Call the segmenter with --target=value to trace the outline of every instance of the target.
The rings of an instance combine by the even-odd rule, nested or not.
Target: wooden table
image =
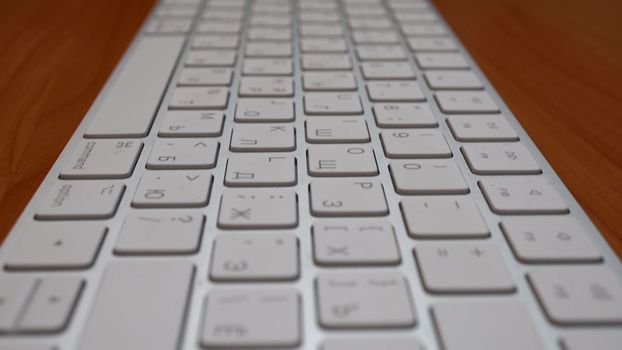
[[[437,5],[471,53],[548,160],[616,251],[622,257],[622,34],[622,1],[593,0],[588,3],[580,0],[557,1],[489,0],[436,0]],[[0,240],[4,237],[46,174],[120,58],[154,1],[150,0],[69,0],[47,1],[24,0],[0,2],[0,149]]]

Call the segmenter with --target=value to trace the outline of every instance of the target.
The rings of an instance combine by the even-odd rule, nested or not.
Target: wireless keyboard
[[[163,0],[157,5],[116,70],[9,235],[0,252],[0,350],[149,350],[194,349],[433,350],[620,349],[622,345],[622,265],[435,9],[425,0]]]

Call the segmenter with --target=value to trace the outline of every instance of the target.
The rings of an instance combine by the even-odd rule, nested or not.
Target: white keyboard
[[[431,4],[424,0],[164,0],[157,5],[128,52],[0,249],[0,350],[194,350],[198,349],[431,350],[621,349],[622,343],[622,265]]]

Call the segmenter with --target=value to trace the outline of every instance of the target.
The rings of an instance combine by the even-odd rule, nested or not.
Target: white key
[[[188,54],[186,58],[185,65],[189,67],[234,67],[236,60],[236,52],[232,50],[210,50],[206,51],[198,50],[191,50]]]
[[[396,11],[395,16],[400,23],[404,23],[413,22],[417,23],[424,22],[434,22],[438,20],[438,16],[433,13],[435,12],[424,10],[417,11]]]
[[[181,139],[156,139],[150,155],[147,161],[146,168],[149,169],[204,169],[213,168],[216,164],[219,147],[218,139],[192,138],[185,138]]]
[[[357,84],[353,74],[349,72],[307,72],[302,75],[303,86],[305,90],[310,91],[353,91],[357,89]]]
[[[131,212],[126,216],[114,248],[114,253],[120,255],[148,255],[159,254],[163,255],[182,254],[191,254],[198,251],[205,218],[201,213],[190,211],[157,211],[141,210]]]
[[[169,109],[226,109],[229,93],[228,88],[214,87],[177,87],[174,92],[169,105]]]
[[[492,211],[499,214],[563,214],[569,211],[567,205],[554,188],[545,177],[537,176],[504,176],[506,177],[483,178],[480,180],[479,184]]]
[[[528,273],[528,279],[549,320],[554,323],[564,325],[609,324],[622,324],[622,283],[618,275],[605,267],[577,267],[571,269],[567,267],[547,270],[535,270]]]
[[[82,140],[76,147],[73,154],[61,171],[60,176],[61,179],[116,179],[129,177],[132,173],[143,146],[142,142],[135,140]]]
[[[29,298],[32,291],[35,285],[35,278],[30,276],[2,274],[0,277],[0,300],[2,301],[0,304],[0,334],[7,333],[15,330],[16,323]],[[6,348],[7,350],[13,348]]]
[[[482,83],[473,71],[467,70],[429,70],[423,73],[429,86],[433,89],[440,90],[460,90],[479,89],[483,89],[484,87]]]
[[[239,33],[241,29],[241,22],[238,20],[230,20],[232,19],[226,21],[222,20],[218,21],[210,20],[212,21],[199,21],[196,26],[195,33],[205,33],[216,34],[221,33],[226,34]]]
[[[145,34],[187,34],[191,27],[192,23],[192,19],[182,18],[155,18],[149,21],[145,29]]]
[[[269,41],[290,41],[292,37],[292,34],[290,30],[282,28],[270,27],[251,27],[247,33],[247,38],[251,41],[260,41],[264,40]]]
[[[415,53],[415,58],[419,66],[423,69],[468,69],[470,65],[463,56],[459,53]]]
[[[412,338],[390,337],[366,338],[337,338],[324,341],[321,347],[322,350],[380,350],[384,349],[399,350],[425,350],[426,348],[418,341]]]
[[[515,291],[515,286],[502,258],[493,243],[457,243],[439,243],[419,245],[415,248],[415,254],[422,277],[424,286],[429,293],[509,293]]]
[[[210,8],[209,4],[208,6],[201,16],[201,19],[208,20],[221,20],[225,19],[232,20],[239,20],[244,17],[244,13],[243,9],[223,6]]]
[[[372,18],[362,18],[360,17],[356,18],[350,17],[349,22],[350,27],[354,30],[359,29],[387,29],[392,28],[392,22],[387,18],[380,17]]]
[[[441,131],[437,129],[397,129],[395,130],[381,130],[381,138],[385,155],[390,158],[448,158],[453,155]]]
[[[107,264],[103,277],[97,287],[94,303],[88,306],[89,317],[84,320],[81,337],[76,349],[81,350],[140,349],[160,350],[173,349],[178,346],[182,334],[188,299],[193,284],[194,266],[190,260],[164,259],[135,259],[113,260]]]
[[[23,332],[58,332],[64,329],[68,323],[71,315],[78,301],[84,282],[80,279],[76,277],[48,277],[39,280],[34,292],[19,321],[17,329]]]
[[[240,97],[289,97],[294,95],[294,83],[292,78],[284,77],[247,77],[242,78],[240,83],[239,94]]]
[[[154,11],[154,16],[161,17],[171,17],[190,18],[194,17],[196,12],[197,8],[192,6],[186,7],[164,6],[160,6]]]
[[[469,188],[464,179],[456,163],[451,159],[423,159],[419,160],[392,160],[390,163],[390,169],[394,186],[397,193],[410,195],[435,194],[465,194],[469,192]]]
[[[363,110],[359,95],[356,93],[336,93],[315,92],[311,93],[306,93],[304,96],[304,109],[306,114],[311,115],[334,115],[332,114],[355,115],[362,114]]]
[[[256,187],[265,186],[269,187],[282,186],[292,186],[297,183],[296,160],[292,154],[272,153],[259,153],[245,154],[231,153],[228,158],[224,182],[226,186],[239,187]]]
[[[42,201],[34,217],[40,220],[63,219],[105,219],[114,216],[116,209],[126,187],[122,183],[100,180],[78,181],[58,181],[54,183]]]
[[[503,300],[475,301],[471,300],[462,302],[444,302],[433,306],[432,314],[437,325],[438,333],[445,350],[492,350],[496,349],[513,350],[522,350],[526,349],[541,350],[545,349],[526,306],[515,300]]]
[[[23,270],[46,269],[80,269],[90,267],[94,262],[106,232],[106,227],[100,223],[86,222],[48,222],[44,223],[32,222],[23,227],[20,233],[13,240],[5,260],[5,268],[10,269]]]
[[[132,207],[143,208],[162,208],[185,207],[202,207],[207,205],[213,179],[212,175],[208,172],[202,171],[167,170],[169,171],[147,171],[143,174],[133,198],[132,203]]]
[[[288,122],[294,120],[294,111],[293,100],[284,98],[279,99],[275,98],[251,98],[249,99],[238,99],[238,102],[234,118],[236,122],[262,123],[265,122]]]
[[[312,179],[310,186],[310,191],[311,213],[315,216],[384,216],[389,212],[383,188],[380,182],[376,180],[360,179],[344,179],[332,178],[330,179]]]
[[[345,53],[347,50],[347,46],[344,39],[340,38],[302,38],[300,41],[300,48],[303,53]]]
[[[565,334],[561,340],[562,350],[583,350],[592,348],[602,350],[616,350],[622,342],[622,333],[615,329],[605,329],[607,328],[599,330],[591,329],[578,330],[574,332]]]
[[[167,111],[161,124],[158,134],[159,137],[216,137],[221,135],[223,126],[224,116],[223,112],[213,111]]]
[[[344,33],[343,28],[339,25],[332,25],[312,24],[306,23],[308,24],[302,24],[299,29],[301,37],[325,36],[330,37],[342,37]]]
[[[310,145],[308,151],[308,171],[310,176],[374,176],[378,174],[378,169],[372,147],[368,145],[351,145]]]
[[[384,44],[399,43],[399,37],[395,31],[391,30],[356,30],[351,32],[354,43],[359,44]]]
[[[230,150],[236,152],[281,152],[292,151],[296,149],[295,134],[294,127],[290,125],[268,124],[237,124],[233,130],[231,139]]]
[[[335,12],[317,11],[300,11],[299,14],[300,22],[309,23],[338,23],[340,20],[340,14]]]
[[[456,140],[464,142],[474,141],[487,142],[491,142],[516,141],[520,139],[507,120],[503,115],[454,115],[447,118],[447,122]]]
[[[365,143],[370,141],[370,136],[368,130],[366,121],[359,117],[307,117],[305,122],[306,132],[306,140],[310,143]]]
[[[356,6],[346,2],[346,6],[345,11],[349,18],[366,18],[385,17],[387,13],[385,9],[381,6],[372,5],[372,4],[361,6]]]
[[[356,51],[358,56],[361,61],[389,60],[405,61],[407,57],[400,45],[358,45]]]
[[[344,54],[302,54],[302,70],[352,70],[352,64],[349,56]]]
[[[591,240],[576,220],[563,216],[541,216],[537,217],[507,217],[502,220],[501,227],[513,250],[518,260],[527,263],[547,263],[598,262],[602,261],[602,256]]]
[[[440,24],[430,23],[419,23],[413,24],[409,23],[401,25],[402,30],[406,36],[433,36],[446,35],[447,31],[444,26]]]
[[[228,233],[217,237],[214,242],[210,274],[210,278],[216,281],[224,281],[229,282],[274,281],[293,280],[299,276],[298,241],[294,234],[238,234]]]
[[[204,320],[200,337],[200,342],[203,347],[232,348],[262,347],[267,348],[293,347],[300,343],[302,337],[301,332],[301,321],[300,298],[294,289],[223,289],[211,291],[205,303]],[[270,315],[270,320],[266,323],[266,315]]]
[[[472,143],[463,145],[461,149],[473,173],[483,175],[509,175],[532,174],[539,174],[542,172],[538,164],[525,146],[520,143]]]
[[[249,21],[250,25],[255,26],[279,27],[291,27],[291,17],[285,17],[269,15],[260,15],[256,14],[251,17]]]
[[[231,82],[233,74],[232,70],[228,68],[218,67],[209,67],[207,68],[184,68],[181,73],[178,83],[179,86],[228,86]]]
[[[427,103],[378,103],[373,106],[373,110],[377,126],[381,128],[426,128],[439,126],[433,112]]]
[[[458,48],[452,39],[444,37],[409,37],[408,42],[410,47],[413,52],[421,52],[432,51],[437,52],[452,51],[456,51]]]
[[[425,101],[426,98],[418,83],[414,81],[371,81],[367,83],[367,90],[369,97],[372,102],[412,102]]]
[[[377,328],[410,327],[414,325],[416,321],[409,290],[402,275],[394,272],[378,272],[374,273],[326,273],[320,274],[316,281],[319,318],[320,326],[327,328]]]
[[[218,221],[218,227],[225,229],[267,229],[290,228],[296,227],[298,223],[297,196],[294,190],[268,188],[266,189],[228,189],[224,190],[221,200]]]
[[[250,42],[246,44],[245,53],[246,57],[291,57],[293,52],[291,44],[286,42]]]
[[[396,265],[400,263],[401,259],[393,228],[387,220],[367,219],[348,219],[330,220],[326,219],[317,221],[313,225],[313,245],[315,261],[318,265],[336,266]]]
[[[190,45],[192,49],[236,49],[239,43],[239,39],[238,35],[220,34],[203,34],[201,35],[196,35],[192,40]]]
[[[475,202],[468,196],[418,196],[404,198],[401,203],[401,208],[408,233],[414,238],[484,238],[490,235],[489,230]]]
[[[499,113],[499,108],[490,95],[486,92],[437,92],[435,95],[439,107],[443,113],[453,114],[466,113]]]
[[[406,62],[376,61],[372,62],[364,62],[360,63],[363,76],[366,79],[414,79],[415,75],[414,71],[410,65]]]
[[[293,64],[291,59],[271,58],[248,58],[243,61],[242,71],[243,75],[280,75],[291,76],[293,73]]]

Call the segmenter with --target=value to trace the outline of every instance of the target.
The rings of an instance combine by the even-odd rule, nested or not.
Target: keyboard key
[[[440,109],[444,113],[452,114],[469,113],[499,113],[499,108],[492,98],[487,92],[437,92],[435,96]]]
[[[460,90],[483,89],[484,87],[482,83],[474,72],[470,71],[456,70],[429,70],[423,73],[431,89],[440,90]]]
[[[204,169],[213,168],[216,164],[219,147],[219,143],[216,139],[194,138],[183,138],[181,139],[156,139],[146,165],[147,169]]]
[[[241,22],[238,20],[229,20],[225,21],[221,20],[219,21],[199,21],[196,26],[195,31],[197,33],[220,34],[218,33],[227,34],[235,34],[240,32],[241,28]]]
[[[83,287],[84,283],[81,279],[74,277],[47,277],[39,280],[31,297],[18,323],[17,328],[19,332],[42,333],[59,332],[64,329],[69,322],[70,317],[74,310]]]
[[[184,35],[188,33],[192,25],[192,20],[185,18],[160,18],[158,19],[153,19],[149,21],[145,29],[145,34],[160,35],[169,35],[173,34]]]
[[[280,288],[278,289],[224,289],[211,291],[205,303],[204,314],[204,320],[200,336],[200,342],[203,347],[216,348],[230,347],[237,348],[261,347],[265,348],[286,347],[293,347],[300,343],[302,338],[301,331],[301,320],[300,299],[296,291],[292,289]],[[266,322],[265,315],[270,315],[270,321]]]
[[[357,89],[357,84],[353,74],[349,72],[305,72],[302,77],[304,91],[353,91]]]
[[[181,73],[178,82],[177,81],[178,86],[226,86],[230,85],[232,79],[233,73],[231,69],[219,67],[214,68],[184,68]]]
[[[360,45],[356,47],[356,52],[360,61],[392,60],[405,61],[407,57],[400,45],[371,45]]]
[[[416,81],[373,81],[367,83],[367,90],[369,98],[372,102],[412,102],[425,101],[426,99],[425,95]]]
[[[274,153],[257,153],[247,154],[231,153],[228,160],[224,182],[226,186],[237,187],[263,187],[292,186],[297,183],[296,160],[292,154]]]
[[[167,111],[161,124],[158,136],[161,137],[216,137],[221,135],[223,126],[224,116],[223,112],[213,111]]]
[[[341,38],[300,38],[300,48],[303,53],[345,53],[347,50],[347,46],[345,40]]]
[[[336,93],[314,92],[312,93],[306,93],[304,96],[304,109],[306,114],[311,115],[355,115],[364,114],[359,95],[355,93]]]
[[[243,77],[240,82],[239,95],[241,97],[289,97],[294,95],[294,83],[292,78],[282,77]]]
[[[312,179],[310,186],[310,191],[311,213],[315,216],[383,216],[389,213],[383,188],[380,182],[376,180],[360,179],[333,179]]]
[[[197,170],[193,171],[179,170],[169,170],[165,171],[145,171],[138,185],[132,201],[132,206],[138,208],[165,208],[188,207],[202,207],[207,205],[211,189],[213,178],[209,172]]]
[[[379,61],[375,61],[373,62],[364,62],[360,63],[363,76],[366,79],[371,79],[379,80],[388,79],[415,79],[415,73],[409,63],[405,62]]]
[[[60,178],[65,179],[117,179],[129,177],[132,173],[143,146],[142,142],[135,140],[83,140],[77,145],[73,154],[66,164],[60,174]]]
[[[255,14],[251,16],[248,23],[253,26],[279,27],[291,27],[291,17],[285,17],[270,15],[263,15]]]
[[[409,290],[402,274],[391,272],[377,272],[375,273],[326,273],[320,274],[316,281],[316,287],[320,325],[325,328],[401,328],[414,326],[416,321]]]
[[[456,140],[464,142],[491,142],[516,141],[520,139],[512,127],[503,115],[454,115],[447,118],[447,122]]]
[[[386,44],[399,43],[400,41],[399,37],[395,31],[391,30],[353,30],[351,32],[352,38],[355,44]]]
[[[350,17],[348,22],[350,26],[353,30],[360,29],[387,29],[392,28],[392,22],[387,18],[382,16],[384,15],[384,11],[374,18]]]
[[[302,70],[352,70],[352,64],[349,56],[345,54],[302,54]]]
[[[235,114],[235,122],[242,122],[257,123],[266,122],[288,122],[294,120],[294,110],[293,101],[290,99],[273,99],[254,98],[250,99],[239,99],[238,102]]]
[[[118,182],[99,180],[91,180],[83,181],[57,181],[49,190],[47,194],[42,201],[34,217],[39,220],[56,220],[63,219],[67,220],[100,219],[105,219],[114,216],[119,202],[125,189],[124,185]]]
[[[514,350],[522,350],[526,349],[541,350],[545,349],[525,305],[517,301],[511,300],[490,300],[492,301],[444,302],[433,306],[432,312],[437,328],[439,336],[445,350],[491,350],[495,349]]]
[[[227,106],[229,92],[227,88],[215,87],[177,87],[174,92],[169,105],[169,109],[225,109]]]
[[[394,186],[397,193],[401,194],[412,195],[439,194],[465,194],[469,192],[469,188],[464,179],[461,172],[453,159],[422,159],[420,160],[392,160],[390,163],[390,169]]]
[[[310,145],[307,152],[308,162],[308,171],[310,176],[373,176],[378,174],[378,169],[374,153],[372,147],[368,145],[351,145]]]
[[[441,131],[437,129],[397,129],[395,130],[381,130],[381,138],[383,147],[385,154],[388,158],[448,158],[453,155]]]
[[[299,276],[298,241],[294,234],[266,234],[260,235],[254,234],[227,234],[218,236],[215,240],[213,248],[210,278],[216,281],[233,282],[272,281],[293,280]]]
[[[291,31],[288,29],[272,27],[250,27],[247,33],[247,39],[250,41],[291,41],[292,35]]]
[[[622,342],[622,333],[617,330],[612,329],[610,330],[606,329],[600,330],[589,329],[587,330],[580,330],[563,335],[561,342],[561,346],[563,350],[581,350],[593,348],[593,349],[606,350],[616,350]]]
[[[426,51],[437,52],[456,51],[458,48],[452,39],[445,37],[409,37],[408,42],[410,47],[413,52],[428,52]]]
[[[313,225],[313,245],[315,261],[318,265],[329,266],[361,266],[384,265],[395,265],[400,263],[401,259],[392,225],[387,220],[367,219],[341,219],[337,221],[331,220],[324,220],[316,221]]]
[[[291,76],[293,73],[293,64],[291,59],[273,58],[248,58],[244,60],[242,67],[242,75],[249,75]]]
[[[293,52],[291,43],[285,42],[248,42],[245,47],[245,55],[248,57],[291,57]]]
[[[438,126],[435,116],[430,107],[427,103],[380,103],[373,106],[374,115],[376,120],[376,124],[381,128],[426,128]]]
[[[114,253],[120,255],[156,255],[191,254],[198,251],[204,222],[204,216],[198,212],[186,211],[141,211],[131,211],[126,217],[114,248]]]
[[[238,35],[226,34],[202,34],[194,36],[192,40],[190,45],[192,49],[233,49],[237,48],[239,41]]]
[[[190,261],[174,260],[169,259],[164,261],[146,260],[121,260],[109,262],[97,291],[95,302],[90,308],[90,314],[85,324],[77,350],[144,349],[159,350],[174,349],[179,343],[182,333],[188,297],[191,293],[194,267]]]
[[[425,22],[434,22],[438,21],[439,17],[431,11],[423,10],[416,11],[396,11],[395,14],[396,19],[401,23],[407,23],[412,22],[416,23]],[[415,4],[425,5],[425,3],[419,3],[415,2]]]
[[[17,321],[21,313],[29,299],[32,290],[34,289],[36,280],[30,276],[20,275],[14,275],[2,274],[0,277],[0,304],[0,334],[8,333],[14,331],[16,326]]]
[[[414,238],[487,238],[490,234],[488,228],[476,204],[470,196],[417,196],[404,198],[401,203],[401,208],[408,234]]]
[[[96,256],[103,241],[107,228],[101,223],[77,222],[68,223],[62,222],[51,222],[47,223],[33,222],[24,226],[12,242],[11,247],[7,252],[5,263],[5,268],[11,270],[83,269],[91,266],[95,261]]]
[[[485,178],[481,179],[479,183],[481,189],[492,211],[499,214],[563,214],[569,211],[567,205],[554,188],[545,177],[537,176],[524,176],[516,177],[504,176],[506,177]]]
[[[307,117],[305,122],[306,132],[306,141],[310,143],[366,143],[370,141],[370,136],[368,130],[366,121],[359,117],[332,117],[328,118],[322,117]]]
[[[598,262],[602,261],[602,256],[591,240],[576,220],[562,216],[546,216],[542,217],[507,217],[502,220],[501,227],[513,250],[518,260],[527,263],[561,263]]]
[[[474,174],[485,175],[510,175],[533,174],[540,174],[542,171],[536,161],[526,147],[520,143],[472,143],[462,145],[462,152],[471,170]]]
[[[296,149],[294,126],[289,125],[275,124],[237,124],[233,130],[231,139],[230,150],[236,152],[279,152],[292,151]]]
[[[218,221],[218,227],[225,229],[267,229],[290,228],[296,227],[298,224],[297,196],[295,191],[287,189],[277,189],[269,188],[267,189],[228,189],[224,190],[221,200]]]
[[[323,343],[321,347],[322,350],[381,350],[385,349],[398,350],[424,350],[426,349],[420,342],[415,339],[411,338],[385,337],[387,338],[370,338],[366,337],[362,338],[337,338],[328,340]]]
[[[411,24],[409,23],[401,25],[401,29],[406,36],[443,36],[447,34],[447,30],[445,28],[442,24],[430,23],[417,23]]]
[[[415,250],[418,266],[422,276],[424,286],[429,293],[509,293],[515,291],[515,286],[502,258],[494,245],[489,243],[437,243],[433,244],[418,245]]]
[[[344,33],[343,29],[340,25],[336,24],[334,25],[320,24],[302,23],[299,28],[301,38],[302,37],[343,37]]]
[[[468,69],[470,66],[464,57],[459,53],[415,53],[415,58],[420,68],[425,69]]]
[[[605,267],[566,267],[548,270],[535,270],[528,273],[528,279],[538,299],[550,321],[562,325],[616,324],[622,324],[622,283],[617,275]]]
[[[190,50],[186,58],[185,66],[190,67],[234,67],[236,60],[236,52],[233,50]]]

